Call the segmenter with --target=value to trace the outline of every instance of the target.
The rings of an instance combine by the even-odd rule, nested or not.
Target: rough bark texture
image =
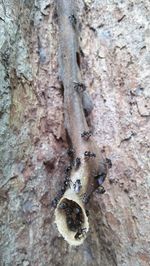
[[[81,62],[85,82],[94,103],[94,109],[92,115],[92,123],[94,131],[94,136],[101,150],[105,150],[106,156],[112,160],[113,166],[105,183],[106,192],[103,196],[95,194],[89,206],[90,233],[82,246],[71,249],[59,234],[54,223],[54,210],[51,206],[51,200],[55,197],[57,190],[61,187],[64,176],[64,166],[68,161],[66,150],[67,144],[64,131],[63,110],[63,99],[58,78],[58,26],[55,5],[55,1],[49,0],[30,1],[2,0],[0,6],[0,150],[0,179],[1,185],[0,192],[1,214],[1,265],[77,265],[91,265],[148,266],[150,259],[150,225],[149,221],[150,213],[150,181],[149,177],[150,151],[150,83],[149,79],[150,55],[150,31],[148,26],[149,16],[149,1],[119,1],[77,0],[80,24],[81,47],[84,55]]]

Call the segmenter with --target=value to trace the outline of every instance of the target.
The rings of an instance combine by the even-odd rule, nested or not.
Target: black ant
[[[85,151],[84,154],[85,157],[89,157],[91,155],[89,153],[91,152]]]
[[[71,179],[66,176],[65,178],[64,185],[65,189],[69,186],[70,188],[70,183],[72,182]]]
[[[75,90],[79,91],[77,92],[82,92],[86,90],[86,88],[85,84],[78,82],[74,82],[75,85],[74,86]]]
[[[89,152],[91,151],[85,151],[84,154],[85,158],[97,157],[96,156],[96,154],[94,153]]]
[[[66,190],[66,189],[65,185],[61,187],[61,191],[64,195],[64,193]]]
[[[65,169],[65,173],[66,175],[70,175],[71,169],[72,171],[72,166],[70,165],[71,166],[67,166]]]
[[[91,131],[84,131],[81,135],[81,137],[85,140],[87,140],[91,137],[92,133]]]
[[[75,166],[77,170],[81,164],[81,160],[78,156],[76,159],[76,161]]]
[[[104,194],[106,192],[105,188],[101,185],[96,189],[96,192],[100,194]]]
[[[69,17],[69,19],[73,27],[75,28],[76,24],[77,24],[77,20],[74,14],[71,14]]]
[[[64,202],[63,202],[59,204],[59,209],[66,209],[68,206],[68,204]]]
[[[70,182],[69,180],[65,180],[64,183],[64,187],[67,188],[69,186]]]
[[[52,207],[56,208],[59,200],[58,199],[56,196],[52,201],[51,203]]]
[[[64,193],[65,191],[65,187],[62,187],[61,190],[58,191],[57,196],[53,199],[51,203],[52,207],[56,208],[58,203],[60,199]]]
[[[74,157],[75,153],[74,149],[73,148],[69,148],[67,151],[68,156],[73,157]]]
[[[106,158],[106,163],[108,167],[109,170],[112,166],[112,163],[110,159]]]
[[[68,228],[72,231],[76,231],[76,227],[73,220],[69,215],[67,218],[67,224]]]
[[[89,202],[90,198],[89,194],[88,196],[87,193],[85,193],[80,197],[82,197],[82,201],[85,205],[86,204]]]
[[[86,232],[86,228],[79,228],[77,232],[74,237],[76,240],[81,240],[81,238],[85,237]]]
[[[74,190],[76,193],[79,193],[82,187],[80,179],[77,179],[75,183],[73,184]]]
[[[96,178],[99,185],[100,187],[104,181],[106,177],[106,173],[104,172],[94,177]]]
[[[67,218],[67,225],[70,230],[75,232],[79,227],[81,223],[81,221],[79,224],[79,221],[75,221],[71,215],[73,210],[70,208],[66,210]]]
[[[78,214],[82,211],[77,207],[75,208],[74,208],[73,212],[76,214]]]
[[[85,211],[88,218],[89,214],[89,211],[87,209]]]
[[[71,178],[70,180],[69,176],[66,176],[64,182],[63,181],[63,186],[61,187],[60,194],[63,195],[68,187],[69,186],[70,187]]]
[[[67,206],[66,210],[65,210],[67,215],[70,217],[71,213],[72,215],[73,209],[71,207]]]

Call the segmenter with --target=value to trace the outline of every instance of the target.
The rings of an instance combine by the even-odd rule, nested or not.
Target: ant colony
[[[59,204],[59,207],[58,207],[61,212],[64,213],[64,214],[66,218],[66,223],[69,230],[76,233],[74,237],[77,240],[79,240],[85,237],[86,232],[86,228],[83,228],[82,226],[84,222],[84,219],[81,207],[75,202],[71,200],[65,199]]]

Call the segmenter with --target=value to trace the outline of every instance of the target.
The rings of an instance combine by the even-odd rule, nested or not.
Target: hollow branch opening
[[[82,244],[85,238],[89,228],[88,218],[83,205],[81,198],[79,197],[69,189],[62,198],[59,203],[55,212],[55,221],[57,225],[59,231],[63,236],[66,241],[71,245],[75,245],[76,246]]]
[[[87,204],[94,190],[103,183],[106,176],[106,166],[103,157],[90,132],[85,115],[85,111],[89,111],[92,110],[92,106],[86,94],[86,87],[82,80],[80,69],[80,65],[78,37],[78,32],[77,28],[78,22],[74,0],[57,0],[57,9],[59,25],[60,60],[61,77],[64,88],[64,105],[65,127],[75,153],[75,161],[72,162],[70,177],[70,187],[67,188],[63,196],[60,200],[55,211],[55,220],[59,231],[70,245],[80,245],[84,240],[89,229],[88,218],[85,209],[85,204]],[[73,212],[78,209],[80,214],[78,216]],[[73,211],[68,215],[69,210]],[[77,167],[77,162],[79,163]]]

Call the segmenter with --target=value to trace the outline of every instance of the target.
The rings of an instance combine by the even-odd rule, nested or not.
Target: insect
[[[75,192],[78,193],[79,193],[82,187],[80,179],[77,179],[73,185],[74,189]]]
[[[66,176],[69,176],[71,172],[72,168],[72,166],[70,165],[65,168],[65,172]]]
[[[96,157],[96,154],[89,151],[85,151],[84,153],[84,157],[87,158]]]
[[[78,156],[76,159],[76,161],[75,166],[77,170],[81,164],[81,160]]]
[[[90,153],[90,157],[96,157],[96,154],[94,153]]]
[[[69,176],[67,175],[66,175],[64,183],[65,191],[67,187],[70,187],[70,183],[72,182]]]
[[[73,27],[75,28],[76,24],[77,24],[77,20],[74,14],[71,14],[69,17],[69,19]]]
[[[76,216],[76,220],[78,225],[81,226],[84,221],[84,216],[83,218],[82,212],[79,212]]]
[[[89,194],[88,196],[87,193],[85,193],[80,197],[82,197],[82,201],[85,205],[86,204],[89,202],[90,198]]]
[[[89,157],[90,155],[88,151],[85,151],[84,154],[85,157]]]
[[[69,216],[72,214],[73,210],[71,207],[67,206],[66,210],[66,214]]]
[[[109,169],[112,167],[112,163],[110,159],[106,158],[106,163]]]
[[[76,227],[77,229],[81,227],[82,223],[82,221],[78,219],[76,221]]]
[[[61,191],[64,195],[64,193],[66,189],[66,187],[64,186],[61,187]]]
[[[89,216],[89,212],[86,208],[85,212],[86,211],[87,218]]]
[[[79,93],[85,91],[86,89],[86,88],[85,84],[78,82],[74,82],[74,86],[75,90],[77,90]]]
[[[80,240],[81,238],[85,237],[86,232],[86,228],[79,228],[77,232],[74,237],[76,240]]]
[[[104,194],[106,192],[105,188],[101,185],[97,188],[96,192],[100,194]]]
[[[75,232],[77,230],[77,226],[74,221],[72,217],[68,216],[67,217],[67,225],[70,230]]]
[[[67,151],[68,156],[73,157],[74,157],[75,152],[73,148],[69,148]]]
[[[67,176],[64,182],[64,185],[65,189],[69,186],[70,187],[71,180],[69,179],[67,179]]]
[[[99,186],[102,185],[102,184],[104,181],[106,177],[106,173],[104,172],[94,177],[96,178],[99,185]]]
[[[67,203],[63,202],[59,204],[59,209],[66,209],[68,207]]]
[[[84,140],[88,140],[92,134],[92,132],[90,131],[84,131],[81,135],[81,136]]]
[[[52,207],[56,208],[58,203],[58,198],[56,196],[52,201],[51,203]]]
[[[77,207],[76,208],[75,207],[73,211],[75,214],[79,214],[81,210]]]
[[[58,191],[57,195],[56,196],[52,201],[51,203],[52,207],[56,208],[58,203],[58,202],[64,193],[64,187],[62,187],[62,189]]]

